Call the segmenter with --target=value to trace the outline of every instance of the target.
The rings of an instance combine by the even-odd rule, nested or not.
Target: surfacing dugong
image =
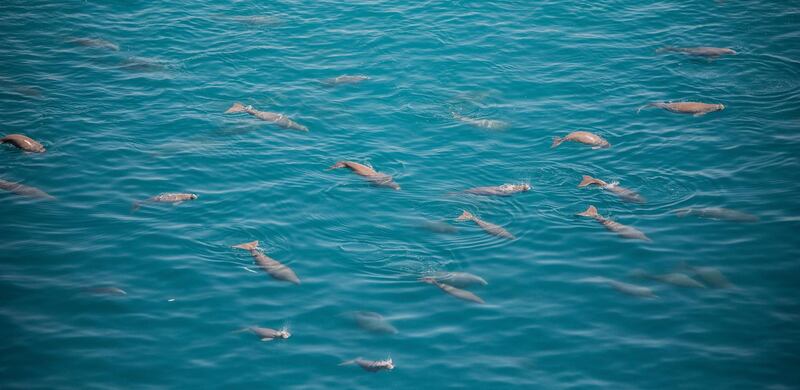
[[[225,114],[236,113],[241,113],[243,112],[252,115],[261,120],[273,123],[281,127],[291,129],[302,131],[308,131],[308,128],[290,119],[283,114],[257,110],[250,105],[246,106],[239,102],[235,102],[229,109],[224,112]]]
[[[706,47],[691,47],[687,48],[673,47],[667,46],[669,47],[664,47],[657,50],[658,53],[671,52],[681,53],[687,55],[714,58],[724,55],[734,55],[738,54],[735,50],[728,48]]]
[[[645,240],[646,241],[651,241],[644,233],[634,228],[600,216],[595,206],[590,205],[586,211],[576,214],[579,216],[589,217],[594,219],[602,224],[609,230],[616,233],[624,238]]]
[[[691,114],[696,117],[712,112],[725,110],[725,106],[722,104],[712,104],[696,102],[653,102],[637,108],[637,114],[643,109],[649,107],[657,107],[674,113]]]
[[[489,234],[508,239],[515,239],[515,236],[509,232],[505,229],[497,225],[483,221],[476,216],[469,212],[465,210],[463,210],[462,214],[455,219],[458,221],[473,221],[480,227]]]
[[[504,184],[497,186],[478,187],[469,189],[463,192],[474,195],[489,196],[510,196],[516,193],[529,191],[532,187],[528,184]]]
[[[285,326],[283,329],[277,330],[269,328],[265,328],[256,326],[252,326],[241,330],[242,331],[249,331],[255,334],[263,341],[272,341],[276,339],[288,339],[292,335]]]
[[[43,145],[36,141],[24,135],[20,134],[10,134],[0,138],[0,143],[8,143],[18,148],[27,152],[42,153],[46,151]]]
[[[139,209],[143,203],[149,202],[162,203],[173,203],[174,205],[178,205],[185,201],[194,200],[198,198],[198,194],[188,193],[162,193],[142,201],[137,201],[133,203],[133,209],[134,211]]]
[[[393,370],[395,366],[391,357],[390,357],[385,360],[373,361],[365,360],[360,357],[355,359],[350,360],[340,363],[339,366],[350,365],[356,364],[366,371],[371,372],[377,372],[383,370]]]
[[[55,200],[55,197],[37,188],[21,184],[0,179],[0,189],[14,193],[18,195],[39,199],[48,200]]]
[[[363,75],[343,75],[333,78],[322,81],[326,84],[330,86],[334,86],[348,84],[354,84],[362,82],[371,79],[367,76]]]
[[[276,260],[272,259],[257,249],[259,241],[256,241],[235,245],[232,247],[249,251],[260,267],[274,278],[280,280],[292,283],[296,285],[300,284],[300,281],[292,269]]]
[[[585,131],[575,131],[562,138],[560,137],[554,137],[551,148],[557,148],[561,143],[569,141],[581,143],[592,146],[592,149],[610,148],[611,144],[607,140],[593,133]]]
[[[391,188],[395,190],[400,190],[400,186],[393,180],[392,176],[377,172],[372,168],[362,164],[350,161],[339,161],[327,169],[332,170],[342,168],[348,168],[357,174],[363,177],[375,185],[385,187]]]
[[[424,277],[419,280],[425,283],[434,285],[438,287],[445,292],[459,299],[460,299],[480,304],[486,303],[479,297],[473,293],[469,291],[465,290],[440,282],[432,277]]]
[[[603,180],[597,179],[587,175],[583,175],[582,180],[577,187],[582,188],[591,185],[595,185],[616,195],[625,201],[637,203],[643,203],[647,200],[636,192],[626,188],[621,187],[617,182],[607,183]]]

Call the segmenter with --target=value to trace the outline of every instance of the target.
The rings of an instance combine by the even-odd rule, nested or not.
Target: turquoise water
[[[798,272],[800,109],[800,7],[793,3],[743,1],[457,2],[326,1],[146,2],[6,1],[0,4],[0,133],[25,133],[48,147],[46,154],[25,154],[5,144],[0,150],[0,178],[39,188],[59,198],[51,203],[0,192],[0,375],[2,388],[447,388],[784,389],[800,387],[800,310]],[[635,269],[668,274],[682,263],[718,269],[735,287],[692,289],[631,277]],[[488,285],[468,288],[487,302],[484,306],[458,300],[417,279],[436,271],[468,272],[486,278]],[[257,268],[248,253],[230,246],[258,239],[267,254],[291,267],[303,282],[297,286],[276,281]],[[307,133],[283,129],[243,114],[222,114],[236,101],[284,114],[309,128]],[[727,109],[696,118],[638,106],[667,99],[724,103]],[[401,191],[375,187],[350,171],[325,169],[342,159],[366,163],[395,177]],[[743,223],[677,216],[675,210],[687,207],[726,207],[759,216],[759,222]],[[603,215],[643,231],[653,242],[624,240],[592,220],[574,216],[592,203]],[[649,200],[643,204],[627,203],[599,188],[576,188],[584,173],[634,189]],[[664,45],[733,47],[740,54],[711,60],[655,51]],[[397,334],[373,334],[360,329],[347,315],[354,310],[378,312],[399,330]],[[597,150],[571,142],[551,150],[552,138],[580,129],[601,134],[614,146]],[[509,197],[479,197],[458,193],[470,187],[529,182],[534,190]],[[148,204],[133,213],[131,203],[164,192],[194,192],[200,198],[179,205]],[[464,209],[509,230],[515,241],[488,235],[474,224],[453,221]],[[339,362],[361,356],[372,361],[392,356],[397,369],[373,374]],[[291,329],[291,339],[267,342],[237,330],[252,325]],[[611,279],[653,289],[656,300],[625,295],[603,282]],[[471,118],[503,120],[508,127],[493,131],[454,120],[451,111]],[[370,76],[363,83],[330,87],[320,81],[345,74]],[[78,45],[76,38],[106,39],[120,50]],[[442,222],[458,229],[453,235],[424,229],[425,222]],[[97,287],[119,287],[128,295],[115,295]]]

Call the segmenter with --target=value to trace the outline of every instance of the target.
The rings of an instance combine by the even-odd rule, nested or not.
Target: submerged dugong
[[[440,282],[459,288],[468,287],[472,285],[479,285],[484,286],[489,285],[487,281],[479,276],[464,272],[436,272],[430,276]]]
[[[0,179],[0,189],[14,193],[18,195],[25,196],[38,199],[49,200],[55,200],[55,197],[37,188],[21,184]]]
[[[164,203],[172,203],[178,205],[185,201],[198,199],[198,194],[188,193],[162,193],[142,201],[137,201],[133,203],[133,210],[138,210],[142,204],[147,202]]]
[[[46,150],[43,145],[36,141],[24,135],[20,134],[10,134],[0,138],[0,143],[8,143],[20,149],[28,152],[41,153],[45,152]]]
[[[287,339],[291,337],[291,333],[285,328],[278,330],[273,329],[254,326],[253,326],[240,330],[243,331],[249,331],[255,334],[263,341],[271,341],[277,339]]]
[[[625,238],[645,240],[646,241],[651,241],[644,233],[634,228],[614,221],[610,219],[605,218],[598,214],[596,207],[590,204],[586,211],[577,214],[575,215],[593,218],[599,222],[609,230]]]
[[[652,274],[640,269],[634,269],[630,275],[635,278],[649,279],[681,287],[694,288],[705,288],[706,286],[685,274],[676,272],[664,274]]]
[[[698,209],[688,208],[680,209],[675,211],[678,217],[695,216],[708,219],[723,220],[737,222],[756,222],[760,220],[757,216],[739,211],[723,208],[713,207],[708,208],[696,208]]]
[[[650,288],[635,285],[621,282],[613,280],[608,280],[605,282],[618,291],[626,294],[639,297],[650,298],[657,298],[657,297]]]
[[[400,186],[393,180],[392,176],[377,172],[372,168],[362,164],[350,161],[339,161],[327,169],[332,170],[342,168],[348,168],[357,174],[365,178],[369,181],[378,186],[387,187],[396,190],[400,190]]]
[[[725,109],[724,104],[712,104],[696,102],[652,102],[638,108],[637,114],[643,109],[649,107],[657,107],[674,113],[691,114],[694,116],[701,116],[711,112],[720,111]]]
[[[612,145],[607,140],[593,133],[585,131],[575,131],[562,138],[560,137],[554,137],[551,148],[557,148],[561,143],[569,141],[577,142],[592,146],[592,149],[608,148]]]
[[[515,239],[515,236],[509,232],[505,229],[497,225],[483,221],[476,216],[469,212],[465,210],[463,210],[462,214],[455,219],[458,221],[473,221],[486,232],[493,235],[508,239]]]
[[[705,283],[714,288],[728,288],[733,287],[733,284],[723,275],[721,271],[713,267],[696,267],[690,266],[684,262],[680,266],[679,268],[693,274],[703,280]]]
[[[261,120],[273,123],[281,127],[291,129],[302,131],[308,131],[308,128],[290,119],[283,114],[257,110],[251,105],[246,106],[239,102],[235,102],[229,109],[224,112],[225,114],[236,113],[241,113],[243,112],[252,115]]]
[[[528,184],[501,184],[503,185],[495,186],[479,187],[468,189],[463,192],[474,195],[489,196],[510,196],[516,193],[529,191],[532,187]]]
[[[92,47],[96,48],[109,49],[113,51],[119,51],[119,46],[107,40],[96,38],[77,38],[72,40],[72,42],[85,47]]]
[[[458,288],[438,281],[432,277],[424,277],[418,280],[422,281],[422,282],[434,285],[438,287],[445,292],[457,298],[464,300],[481,304],[485,303],[482,299],[473,293],[469,291]]]
[[[249,251],[260,267],[274,278],[280,280],[289,282],[295,284],[300,284],[300,281],[292,269],[276,260],[272,259],[257,249],[259,241],[256,241],[235,245],[232,247]]]
[[[637,203],[644,203],[646,199],[636,192],[626,188],[620,187],[618,182],[607,183],[604,181],[587,175],[583,175],[582,180],[577,187],[582,188],[591,185],[595,185],[616,195],[626,201]]]
[[[363,75],[342,75],[337,77],[329,79],[324,80],[323,82],[328,85],[333,86],[347,84],[354,84],[362,82],[371,79],[367,76]]]
[[[352,317],[358,326],[363,329],[373,333],[384,334],[397,334],[398,330],[382,316],[378,313],[366,311],[357,311],[352,313]]]
[[[461,122],[477,127],[495,130],[499,130],[504,129],[508,127],[507,123],[503,121],[490,119],[478,119],[465,116],[459,114],[455,112],[450,112],[453,118]]]
[[[687,47],[689,48],[671,47],[669,46],[658,49],[657,52],[661,53],[668,52],[672,52],[681,53],[694,56],[709,57],[718,57],[724,55],[734,55],[738,54],[735,50],[728,48],[706,47]]]
[[[356,364],[366,371],[373,372],[377,372],[383,370],[393,370],[395,367],[392,358],[390,357],[385,360],[373,361],[365,360],[359,357],[359,358],[354,359],[343,362],[339,364],[340,366]]]

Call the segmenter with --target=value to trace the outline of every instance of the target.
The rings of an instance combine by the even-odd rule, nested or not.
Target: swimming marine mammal
[[[551,148],[557,148],[561,143],[571,141],[581,143],[592,146],[592,149],[608,148],[612,145],[607,140],[593,133],[585,131],[575,131],[562,138],[560,137],[554,137]]]
[[[468,189],[463,192],[474,195],[489,196],[510,196],[516,193],[529,191],[532,187],[528,184],[501,184],[503,185],[495,186],[479,187]]]
[[[639,297],[650,298],[657,298],[657,297],[650,288],[635,285],[608,279],[606,282],[608,284],[618,291],[626,294]]]
[[[461,122],[477,127],[495,130],[500,130],[508,127],[507,123],[503,121],[491,119],[478,119],[465,116],[459,114],[455,112],[451,112],[453,118]]]
[[[689,55],[713,58],[725,55],[734,55],[738,54],[735,50],[728,48],[706,47],[692,47],[684,48],[667,46],[657,50],[658,53],[673,52]]]
[[[721,220],[737,222],[755,222],[759,221],[759,217],[754,215],[731,209],[716,207],[711,207],[707,208],[684,208],[675,211],[678,217],[695,216],[708,219]]]
[[[637,114],[643,109],[649,107],[657,107],[674,113],[691,114],[696,117],[704,115],[711,112],[720,111],[725,109],[724,104],[713,104],[697,102],[652,102],[638,108]]]
[[[625,225],[603,217],[599,215],[595,206],[591,205],[584,211],[575,215],[583,216],[592,218],[604,225],[608,230],[612,231],[625,238],[645,240],[646,241],[651,241],[644,233],[630,226]]]
[[[243,112],[252,115],[261,120],[273,123],[281,127],[291,129],[302,131],[308,131],[308,128],[290,119],[283,114],[257,110],[251,105],[246,106],[239,102],[235,102],[229,109],[224,112],[225,114],[236,113],[241,113]]]
[[[397,334],[398,330],[378,313],[366,311],[357,311],[352,313],[352,317],[358,326],[363,329],[373,333],[384,334]]]
[[[300,284],[300,281],[292,269],[276,260],[273,259],[258,250],[258,240],[250,242],[236,245],[231,247],[249,251],[252,256],[260,267],[274,278],[282,281],[286,281],[295,284]]]
[[[615,194],[625,201],[640,203],[644,203],[646,199],[634,191],[619,186],[617,182],[607,183],[604,181],[587,175],[583,175],[582,180],[577,187],[582,188],[591,185],[596,185],[603,189]]]
[[[113,51],[119,51],[119,47],[118,45],[106,40],[97,38],[77,38],[70,41],[84,47],[92,47],[96,48],[109,49]]]
[[[43,145],[36,141],[24,135],[20,134],[10,134],[0,138],[0,143],[8,143],[20,149],[28,152],[41,153],[45,152],[46,150]]]
[[[142,201],[138,201],[134,202],[133,206],[133,210],[138,210],[144,202],[167,203],[172,203],[178,205],[185,201],[198,199],[198,194],[188,193],[162,193]]]
[[[393,370],[395,367],[393,361],[391,357],[385,360],[373,361],[365,360],[359,357],[359,358],[354,359],[343,362],[339,364],[340,366],[356,364],[366,371],[373,372],[377,372],[383,370]]]
[[[28,197],[46,200],[55,200],[55,197],[37,188],[21,184],[0,179],[0,189],[14,193],[18,195],[26,196]]]
[[[367,76],[363,75],[342,75],[337,77],[329,79],[324,80],[323,82],[328,85],[332,86],[348,84],[354,84],[371,79]]]
[[[272,341],[276,339],[287,339],[291,337],[291,333],[285,328],[278,330],[256,326],[252,326],[241,330],[242,331],[249,331],[255,334],[263,341]]]
[[[438,287],[445,292],[457,298],[464,300],[481,304],[485,303],[482,299],[473,293],[469,291],[458,288],[445,283],[440,282],[432,277],[424,277],[419,280],[425,283],[434,285]]]
[[[436,272],[430,276],[438,281],[458,288],[462,288],[474,285],[479,285],[483,286],[488,285],[487,281],[479,276],[464,272]]]
[[[636,269],[630,272],[631,277],[653,280],[681,287],[696,288],[705,288],[706,286],[685,274],[677,272],[673,272],[664,274],[652,274],[640,269]]]
[[[515,239],[515,236],[509,232],[505,229],[497,225],[483,221],[468,211],[464,210],[460,216],[455,219],[458,221],[473,221],[480,227],[485,231],[490,234],[504,238],[511,239]]]
[[[342,168],[348,168],[357,174],[365,178],[369,181],[378,186],[388,187],[396,190],[400,190],[400,186],[393,180],[392,176],[377,172],[372,168],[362,164],[350,161],[339,161],[327,169],[332,170]]]

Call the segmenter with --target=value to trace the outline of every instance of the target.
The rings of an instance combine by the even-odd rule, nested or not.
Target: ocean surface
[[[23,133],[43,143],[47,153],[25,153],[9,145],[0,146],[0,179],[36,187],[58,198],[47,202],[0,190],[0,389],[255,389],[439,389],[795,389],[800,387],[800,201],[800,3],[747,1],[281,1],[5,1],[0,2],[0,134]],[[418,279],[439,272],[469,272],[489,283],[466,288],[487,302],[482,305],[461,300]],[[231,246],[258,239],[263,252],[295,270],[301,285],[277,281],[255,265],[249,253]],[[308,132],[285,129],[247,114],[223,114],[235,101],[284,115],[309,128]],[[725,104],[724,110],[697,117],[639,106],[658,101],[694,101]],[[326,170],[340,159],[360,162],[394,177],[401,190],[379,187],[346,169]],[[625,239],[580,213],[591,204],[605,217],[643,231],[652,241]],[[678,215],[679,208],[723,207],[758,217],[750,223]],[[648,201],[632,204],[597,186],[577,188],[585,174],[637,191]],[[577,130],[592,131],[613,145],[603,150],[572,142],[551,149],[552,138]],[[533,189],[506,198],[465,195],[466,188],[528,182]],[[398,332],[378,335],[357,326],[353,311],[379,312]],[[730,47],[739,53],[710,59],[657,50],[664,47]],[[513,240],[488,234],[474,223],[455,221],[464,209],[511,232]],[[148,202],[135,211],[131,204],[165,192],[196,193],[200,198],[176,204]],[[372,373],[340,362],[359,357],[369,360],[393,359],[396,369]],[[241,328],[289,328],[291,338],[264,342]],[[704,288],[680,287],[657,279],[676,271],[704,284]],[[634,296],[614,289],[611,280],[649,288],[655,297]],[[731,283],[719,288],[699,276],[696,267],[711,267]],[[369,76],[360,83],[331,86],[323,81],[343,75]],[[477,126],[454,116],[503,121],[500,130]]]

